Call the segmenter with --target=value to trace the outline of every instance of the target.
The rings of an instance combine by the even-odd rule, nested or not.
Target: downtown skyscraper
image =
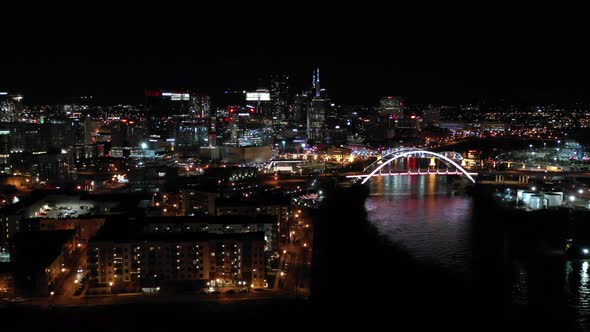
[[[326,95],[325,90],[321,89],[320,82],[320,72],[319,67],[314,70],[312,84],[312,94],[313,96],[307,114],[307,139],[313,141],[317,141],[321,139],[321,131],[324,126],[329,105],[329,100]]]

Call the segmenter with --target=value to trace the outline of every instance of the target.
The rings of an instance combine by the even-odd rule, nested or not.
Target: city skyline
[[[420,3],[221,3],[219,10],[211,3],[176,4],[160,2],[129,6],[100,3],[88,8],[37,5],[22,9],[3,4],[0,35],[0,330],[168,331],[183,328],[311,330],[323,327],[384,326],[393,330],[533,330],[586,331],[590,325],[590,71],[590,53],[585,49],[590,33],[586,12],[571,5],[476,2],[470,4]]]

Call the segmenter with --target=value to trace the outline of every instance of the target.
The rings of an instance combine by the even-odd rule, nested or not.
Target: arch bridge
[[[362,179],[363,184],[367,182],[374,176],[412,175],[461,175],[473,183],[477,182],[474,177],[478,173],[470,173],[459,164],[463,158],[457,152],[434,152],[425,150],[410,148],[404,148],[391,151],[364,169],[364,174],[346,176],[352,178]],[[415,158],[420,159],[427,158],[431,159],[429,165],[425,169],[421,170],[418,161],[417,171],[412,172],[411,167],[406,171],[401,172],[397,170],[392,169],[392,163],[403,158]],[[439,169],[441,163],[447,167],[443,170]],[[434,160],[441,161],[437,164]]]

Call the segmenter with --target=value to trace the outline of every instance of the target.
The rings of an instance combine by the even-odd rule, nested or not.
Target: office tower
[[[431,104],[427,109],[423,110],[422,121],[425,126],[438,126],[440,123],[440,109],[434,108],[433,108]]]
[[[326,112],[329,104],[329,100],[321,97],[314,97],[310,103],[310,107],[307,113],[307,135],[308,139],[313,140],[317,140],[321,138],[321,131],[324,125],[326,117]]]
[[[149,125],[149,134],[158,136],[162,138],[173,138],[175,122],[170,120],[173,117],[189,115],[191,107],[190,94],[184,91],[145,91],[145,100],[146,114]]]
[[[306,125],[307,114],[309,107],[309,98],[306,93],[303,93],[294,95],[293,115],[293,119],[295,124],[302,125]]]
[[[403,98],[391,96],[381,97],[379,108],[379,114],[392,116],[396,119],[402,119],[404,115],[404,105]]]
[[[7,93],[9,92],[4,92],[0,91],[0,122],[16,122],[18,118],[18,114],[21,112],[22,106],[22,101],[23,97],[20,95],[12,95]]]
[[[182,122],[178,128],[177,127],[178,132],[176,135],[177,139],[176,140],[178,146],[191,146],[196,147],[207,146],[209,143],[209,124],[207,120],[204,119],[200,121],[188,121]]]
[[[317,141],[321,139],[321,133],[325,123],[327,114],[330,104],[330,99],[327,98],[325,90],[320,88],[320,73],[319,68],[317,68],[313,73],[313,78],[312,83],[313,87],[312,94],[313,95],[307,114],[307,138],[311,140]]]
[[[197,118],[207,118],[211,116],[211,101],[209,96],[204,94],[199,93],[195,93],[189,95],[190,107],[191,113]]]
[[[319,67],[316,69],[313,74],[312,87],[312,95],[315,97],[319,97],[321,96],[320,77],[320,72]]]
[[[253,92],[246,92],[246,104],[254,107],[253,117],[254,117],[260,120],[264,120],[265,122],[272,123],[274,105],[271,99],[271,94],[269,90],[260,88]]]
[[[10,153],[10,130],[0,130],[0,173],[9,173],[11,169],[9,161]]]
[[[289,75],[283,74],[274,74],[270,76],[270,80],[269,89],[272,106],[272,121],[275,125],[286,120],[288,110],[290,95],[290,79]]]

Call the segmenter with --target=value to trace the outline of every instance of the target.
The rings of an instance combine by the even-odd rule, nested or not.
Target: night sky
[[[104,102],[141,102],[144,88],[198,89],[217,97],[225,88],[252,89],[257,87],[257,79],[274,71],[293,74],[296,91],[310,87],[312,69],[319,64],[322,75],[322,85],[338,103],[375,105],[381,95],[403,95],[412,103],[456,103],[476,101],[536,103],[590,101],[589,56],[587,49],[589,26],[581,8],[558,6],[481,4],[456,6],[420,2],[413,4],[381,6],[376,4],[362,8],[360,3],[332,7],[301,3],[287,8],[261,4],[256,7],[239,8],[225,3],[225,8],[171,6],[126,8],[106,6],[79,10],[40,9],[35,13],[15,8],[2,23],[0,89],[23,92],[28,102],[61,102],[64,98],[84,94],[92,94]]]

